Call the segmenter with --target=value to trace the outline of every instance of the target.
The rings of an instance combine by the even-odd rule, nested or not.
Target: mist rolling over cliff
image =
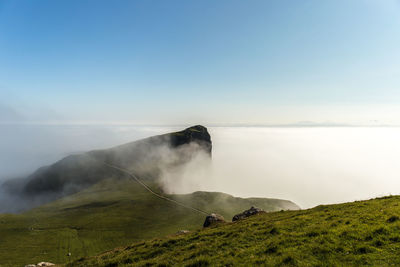
[[[0,187],[0,230],[2,237],[0,260],[8,265],[22,264],[43,258],[42,254],[52,261],[63,262],[89,255],[146,238],[161,236],[178,232],[183,228],[194,230],[201,226],[202,217],[214,218],[216,212],[220,222],[225,222],[224,215],[228,218],[249,207],[257,206],[257,212],[270,212],[282,210],[298,210],[299,206],[291,201],[273,198],[240,198],[221,192],[198,191],[185,194],[177,194],[171,191],[189,190],[182,182],[187,178],[191,189],[196,188],[190,183],[194,180],[188,176],[187,171],[196,172],[208,169],[212,160],[212,139],[206,127],[199,125],[195,125],[182,130],[157,135],[104,149],[98,149],[67,156],[48,166],[41,167],[26,177],[6,180]],[[23,244],[15,244],[22,238],[26,238]],[[48,238],[59,234],[58,238]],[[61,242],[68,245],[57,246]],[[25,253],[23,258],[16,256]],[[211,223],[202,225],[210,227]]]
[[[400,167],[399,160],[394,155],[400,151],[396,138],[400,132],[400,128],[388,127],[359,128],[355,127],[287,127],[283,128],[271,127],[208,127],[213,139],[213,158],[211,164],[200,154],[185,168],[173,171],[164,172],[162,178],[166,190],[171,193],[187,193],[199,190],[220,191],[243,197],[257,196],[262,197],[273,197],[293,200],[303,208],[310,207],[323,203],[336,203],[398,193],[399,183],[397,177]],[[4,159],[0,175],[3,179],[29,173],[41,166],[50,164],[69,154],[117,145],[133,140],[174,130],[181,129],[179,127],[98,126],[2,126],[4,134],[1,143],[0,158]]]

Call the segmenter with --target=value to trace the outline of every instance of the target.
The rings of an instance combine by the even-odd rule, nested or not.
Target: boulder
[[[224,217],[218,214],[212,213],[211,215],[207,216],[203,225],[203,227],[208,227],[217,223],[225,222],[225,221]]]
[[[233,222],[239,220],[246,218],[250,216],[252,216],[259,213],[263,213],[266,212],[261,209],[256,207],[254,207],[252,206],[249,210],[245,210],[245,211],[234,216],[232,219]]]

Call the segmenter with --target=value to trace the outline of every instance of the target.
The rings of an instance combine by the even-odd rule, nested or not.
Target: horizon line
[[[313,127],[333,127],[331,128],[338,127],[347,127],[352,128],[361,127],[375,128],[394,127],[392,128],[400,127],[400,125],[396,124],[358,124],[336,123],[332,123],[306,122],[284,123],[281,124],[277,123],[207,123],[173,123],[169,124],[153,123],[142,123],[122,122],[124,121],[116,122],[112,122],[108,121],[104,122],[94,121],[84,121],[62,122],[55,121],[43,122],[36,121],[26,122],[0,122],[0,126],[125,126],[148,127],[190,127],[196,125],[205,125],[208,127],[255,127],[276,128],[283,127],[281,128],[290,127],[297,128],[308,127],[312,128]]]

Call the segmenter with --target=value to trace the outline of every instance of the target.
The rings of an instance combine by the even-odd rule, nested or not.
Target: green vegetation
[[[180,230],[196,230],[201,228],[205,218],[200,210],[210,213],[218,213],[230,220],[233,215],[254,205],[269,211],[298,208],[293,202],[282,200],[254,198],[248,199],[238,198],[222,193],[200,192],[184,195],[167,195],[172,201],[168,201],[159,194],[151,193],[138,183],[135,177],[139,177],[155,191],[161,191],[156,182],[162,168],[176,167],[187,162],[193,154],[202,151],[211,154],[212,146],[210,136],[205,127],[198,125],[179,132],[152,137],[104,150],[97,150],[67,157],[50,166],[41,168],[27,178],[20,180],[11,180],[2,185],[2,189],[20,199],[10,207],[3,203],[3,210],[27,210],[40,204],[47,204],[20,214],[0,214],[0,266],[15,266],[36,263],[43,261],[58,263],[67,263],[82,257],[93,256],[103,251],[126,245],[139,241],[173,234]],[[164,155],[167,147],[174,156],[173,167],[169,161],[164,162],[170,155]],[[127,169],[135,174],[131,179],[119,168]],[[196,149],[181,146],[192,142],[197,142]]]
[[[21,266],[42,261],[47,261],[57,263],[65,263],[82,257],[95,255],[103,251],[112,249],[119,246],[125,246],[138,241],[173,234],[182,229],[189,230],[201,229],[204,219],[204,215],[158,198],[147,191],[137,183],[129,179],[114,179],[104,180],[89,188],[78,193],[18,215],[6,214],[0,215],[0,266]],[[249,199],[235,198],[226,194],[218,193],[197,192],[189,195],[169,195],[169,197],[208,212],[216,212],[222,214],[229,221],[234,214],[255,205],[268,210],[277,210],[297,207],[288,201],[269,199]],[[147,183],[157,190],[156,184]],[[72,255],[68,256],[69,251]]]
[[[335,205],[321,206],[308,210],[276,212],[256,215],[234,223],[226,223],[209,229],[199,230],[185,235],[171,236],[161,239],[155,239],[112,250],[91,258],[81,258],[68,266],[202,266],[343,266],[363,266],[367,265],[378,266],[400,266],[400,196]]]

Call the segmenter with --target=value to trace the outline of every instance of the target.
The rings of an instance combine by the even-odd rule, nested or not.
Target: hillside
[[[212,150],[212,144],[210,135],[205,127],[197,125],[178,132],[170,133],[151,137],[114,147],[109,149],[90,151],[86,153],[71,155],[49,166],[43,166],[26,178],[9,180],[0,186],[0,195],[8,195],[9,199],[2,197],[0,203],[0,212],[13,212],[26,210],[78,192],[110,177],[120,177],[120,172],[108,167],[104,163],[113,164],[133,171],[143,179],[150,180],[157,180],[162,169],[183,165],[198,153],[205,153],[211,156]]]
[[[206,128],[202,126],[194,126],[182,131],[148,138],[109,149],[92,151],[78,155],[69,156],[50,166],[41,168],[26,179],[8,182],[3,186],[16,196],[8,203],[2,203],[4,208],[14,208],[18,206],[28,211],[18,214],[0,214],[0,266],[13,266],[48,261],[56,263],[65,263],[83,257],[92,256],[105,250],[128,245],[133,242],[173,234],[180,230],[196,230],[201,228],[206,214],[218,213],[229,219],[237,213],[252,206],[257,206],[267,211],[298,209],[298,205],[286,200],[259,198],[237,198],[227,194],[216,192],[195,192],[190,194],[170,195],[165,193],[158,179],[163,170],[175,170],[183,166],[199,153],[205,153],[207,159],[211,159],[212,147],[211,138]],[[28,209],[33,206],[38,206],[33,209]]]
[[[136,241],[173,234],[180,230],[192,230],[201,229],[205,215],[161,199],[151,194],[137,183],[125,176],[106,179],[78,193],[21,214],[6,214],[0,215],[0,266],[15,266],[46,261],[58,263],[63,263],[86,256],[91,256],[106,250],[128,245]],[[222,214],[228,220],[235,214],[254,205],[261,207],[267,210],[298,209],[296,205],[289,201],[270,199],[250,199],[236,198],[226,194],[214,192],[196,192],[191,194],[179,195],[167,195],[172,199],[208,212],[216,212]],[[160,191],[158,184],[148,183],[155,191]],[[67,256],[70,251],[71,257]]]
[[[84,258],[74,262],[67,266],[261,266],[394,266],[400,266],[400,196],[396,196],[334,205],[319,206],[308,210],[276,212],[256,215],[234,223],[228,223],[207,229],[195,231],[186,235],[172,236],[133,244],[103,253],[96,257]]]

